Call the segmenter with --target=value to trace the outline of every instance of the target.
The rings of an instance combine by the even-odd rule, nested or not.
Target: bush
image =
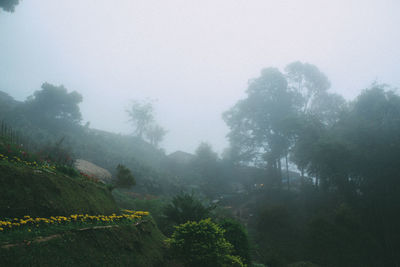
[[[70,151],[67,149],[62,147],[62,143],[64,142],[65,138],[66,137],[63,137],[57,142],[53,145],[49,145],[45,146],[39,154],[40,154],[43,159],[49,163],[52,162],[52,163],[56,163],[58,165],[73,166],[74,161]]]
[[[176,259],[182,262],[186,266],[194,267],[213,266],[217,267],[222,266],[244,266],[240,258],[232,255],[233,247],[224,237],[224,230],[214,223],[213,223],[210,218],[195,222],[190,221],[176,227],[176,229],[171,238],[167,240],[170,246],[171,255]]]
[[[136,181],[134,177],[129,169],[123,165],[119,164],[116,169],[117,169],[117,174],[115,184],[116,187],[123,188],[128,188],[133,186],[136,185]]]
[[[75,169],[72,167],[65,165],[56,165],[56,170],[61,172],[71,177],[75,177],[79,176],[79,172]]]
[[[220,227],[225,230],[224,237],[227,241],[233,245],[233,254],[238,256],[242,259],[245,264],[250,264],[251,260],[250,255],[250,246],[248,236],[246,231],[244,227],[237,221],[232,219],[227,218],[219,222]]]
[[[173,198],[171,203],[167,205],[164,209],[164,215],[166,216],[167,220],[175,224],[182,224],[188,221],[198,221],[210,217],[210,211],[215,208],[211,206],[205,206],[200,200],[195,198],[193,194],[188,194],[185,193],[178,195]]]

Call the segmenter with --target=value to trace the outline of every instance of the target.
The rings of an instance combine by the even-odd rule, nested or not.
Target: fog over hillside
[[[248,80],[259,76],[261,69],[272,66],[282,69],[288,64],[297,60],[314,64],[329,77],[332,84],[331,90],[351,99],[375,80],[400,87],[400,32],[397,27],[400,23],[400,2],[396,0],[370,1],[321,1],[317,0],[291,1],[240,0],[202,1],[172,0],[168,1],[94,0],[23,0],[16,8],[15,13],[0,12],[0,89],[19,100],[24,100],[45,82],[64,86],[70,90],[75,90],[83,95],[82,110],[84,122],[91,121],[91,127],[116,132],[128,133],[132,131],[125,110],[133,100],[153,99],[157,120],[168,132],[162,145],[168,153],[177,150],[193,152],[202,140],[209,142],[215,150],[221,152],[228,145],[225,136],[228,130],[220,115],[245,96]]]

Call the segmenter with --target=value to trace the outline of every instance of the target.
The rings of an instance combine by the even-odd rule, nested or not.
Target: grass
[[[5,160],[0,160],[0,201],[0,217],[5,218],[21,217],[28,215],[39,217],[45,217],[55,215],[67,215],[76,213],[101,214],[108,215],[120,211],[111,194],[105,185],[93,182],[81,177],[71,177],[67,175],[53,171],[47,171],[30,166],[19,164]]]
[[[66,231],[44,242],[26,242],[20,245],[8,248],[1,248],[0,261],[5,266],[162,266],[165,251],[164,242],[165,237],[161,234],[152,220],[146,220],[137,225],[131,224],[121,224],[117,227],[105,228],[89,228],[83,231]]]
[[[120,214],[119,209],[110,191],[105,185],[91,180],[81,175],[69,174],[63,169],[36,162],[34,158],[28,160],[15,156],[1,154],[0,161],[0,221],[14,223],[11,228],[0,224],[0,256],[0,262],[2,266],[164,266],[165,254],[164,236],[157,227],[151,216],[147,216],[143,219],[137,218],[133,220],[105,221],[94,219],[87,221],[72,221],[70,214],[101,214],[115,216]],[[44,221],[37,223],[21,223],[28,219],[27,214],[33,218],[46,216],[49,221],[53,215],[63,216],[67,219],[55,218],[51,224]]]
[[[149,212],[124,210],[122,215],[113,214],[110,216],[101,215],[75,214],[68,216],[52,216],[49,218],[35,218],[28,216],[24,216],[24,218],[16,218],[5,220],[0,220],[0,245],[9,244],[7,243],[25,242],[41,236],[47,236],[71,230],[97,227],[112,226],[135,223],[137,224],[141,222],[143,218],[148,218]]]

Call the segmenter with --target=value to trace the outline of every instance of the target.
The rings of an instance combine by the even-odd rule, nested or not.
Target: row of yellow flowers
[[[16,218],[2,221],[0,219],[0,231],[5,231],[11,229],[19,228],[24,226],[39,227],[42,225],[52,225],[72,223],[109,223],[125,221],[133,221],[149,215],[149,212],[143,211],[139,211],[123,210],[124,213],[120,215],[113,214],[109,216],[105,215],[74,214],[67,217],[65,216],[52,216],[49,218],[33,218],[29,216],[25,216],[22,218]]]
[[[55,170],[56,168],[56,167],[47,163],[38,164],[36,161],[31,162],[22,160],[18,157],[17,156],[9,157],[5,155],[1,154],[0,155],[0,160],[10,161],[25,165],[30,167],[39,168],[45,168],[51,170]]]

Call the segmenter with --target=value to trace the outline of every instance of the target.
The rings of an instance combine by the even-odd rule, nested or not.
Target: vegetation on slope
[[[66,215],[78,213],[101,214],[111,214],[119,210],[109,190],[103,185],[78,177],[71,177],[58,173],[48,171],[40,170],[26,166],[16,165],[4,160],[0,162],[0,182],[2,186],[0,188],[0,214],[4,217],[21,217],[26,215],[35,216],[43,216]]]
[[[26,243],[16,246],[8,248],[1,248],[0,258],[0,262],[6,266],[116,266],[162,266],[164,247],[163,241],[165,238],[157,228],[151,219],[136,225],[132,224],[106,228],[90,228],[79,231],[68,231],[47,240],[48,241]]]

